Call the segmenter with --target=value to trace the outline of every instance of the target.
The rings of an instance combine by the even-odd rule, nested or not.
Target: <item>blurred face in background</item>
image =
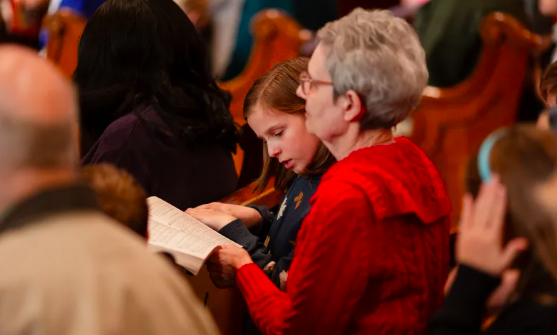
[[[38,34],[38,32],[42,23],[42,19],[48,8],[50,0],[0,0],[0,20],[5,26],[7,31],[11,33],[22,34]]]
[[[551,17],[552,16],[557,16],[557,0],[539,0],[539,3],[538,3],[540,11],[543,15]]]

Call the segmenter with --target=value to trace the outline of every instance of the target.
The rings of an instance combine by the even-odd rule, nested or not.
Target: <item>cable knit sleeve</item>
[[[370,205],[364,194],[357,188],[341,182],[328,181],[322,183],[312,202],[312,208],[305,220],[300,231],[294,259],[288,277],[286,294],[278,290],[256,264],[249,264],[240,268],[237,274],[237,283],[245,298],[251,315],[258,328],[265,334],[341,334],[346,332],[346,328],[367,285],[369,264],[372,260],[370,256],[370,248],[371,238],[368,225],[372,215]]]

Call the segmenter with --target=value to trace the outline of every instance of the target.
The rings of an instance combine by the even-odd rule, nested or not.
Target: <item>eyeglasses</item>
[[[303,95],[308,95],[311,91],[312,85],[333,85],[333,83],[331,82],[316,80],[312,79],[307,71],[303,71],[300,75],[299,80]]]

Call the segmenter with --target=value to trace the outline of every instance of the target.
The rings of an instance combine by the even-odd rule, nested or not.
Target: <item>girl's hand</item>
[[[204,205],[203,205],[196,208],[203,209],[209,209],[233,216],[234,217],[242,220],[246,226],[246,227],[250,228],[257,225],[262,220],[261,216],[258,211],[252,208],[244,206],[216,202]]]
[[[218,231],[228,224],[237,219],[230,215],[226,214],[210,209],[202,209],[198,208],[190,209],[186,210],[186,213],[216,231]]]
[[[475,202],[469,194],[465,195],[456,247],[456,257],[458,262],[469,266],[494,276],[500,276],[505,269],[507,269],[518,253],[527,248],[527,241],[523,238],[515,238],[504,246],[502,242],[503,238],[504,219],[506,211],[506,190],[500,182],[498,177],[494,176],[490,182],[482,186]]]

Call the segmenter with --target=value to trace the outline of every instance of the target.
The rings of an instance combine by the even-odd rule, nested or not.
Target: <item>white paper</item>
[[[197,274],[205,261],[215,248],[220,245],[224,245],[228,244],[237,245],[236,243],[221,235],[189,215],[156,197],[151,197],[148,199],[149,211],[149,246],[153,249],[159,251],[165,251],[173,254],[179,264],[185,267],[192,273]]]

